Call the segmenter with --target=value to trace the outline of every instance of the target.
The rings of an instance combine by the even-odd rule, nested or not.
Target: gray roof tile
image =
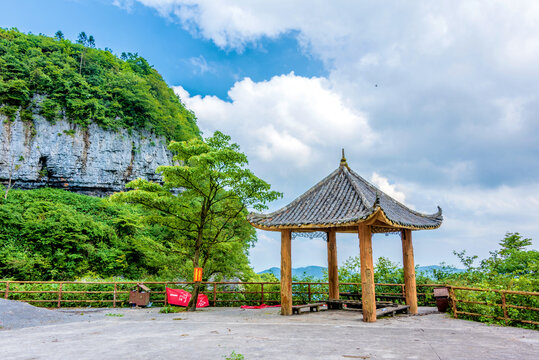
[[[248,218],[252,225],[263,229],[280,228],[318,227],[322,228],[343,225],[354,225],[368,218],[376,212],[381,210],[394,228],[431,229],[439,227],[443,221],[442,212],[438,206],[438,213],[430,215],[421,214],[407,207],[375,187],[353,171],[349,169],[345,161],[341,161],[341,166],[290,204],[270,214],[261,214],[251,213]]]

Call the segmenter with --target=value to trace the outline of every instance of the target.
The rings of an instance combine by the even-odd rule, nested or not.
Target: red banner
[[[190,300],[192,296],[192,294],[182,289],[172,289],[167,287],[166,290],[167,300],[169,304],[174,305],[184,306],[188,306]],[[209,301],[206,295],[200,293],[197,300],[197,308],[205,307],[209,306]]]
[[[182,289],[174,289],[166,288],[166,292],[167,298],[168,303],[172,305],[187,306],[191,298],[191,294],[188,292]]]
[[[208,307],[209,305],[209,301],[207,296],[203,294],[199,294],[197,304],[197,308]]]
[[[202,268],[196,267],[198,268],[194,268],[194,273],[193,280],[194,282],[198,282],[202,281]]]

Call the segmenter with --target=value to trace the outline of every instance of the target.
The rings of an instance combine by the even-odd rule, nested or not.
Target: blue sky
[[[108,47],[118,55],[124,52],[137,52],[148,60],[163,76],[166,82],[172,85],[180,84],[193,95],[216,95],[226,100],[228,90],[237,80],[247,77],[260,81],[269,79],[274,75],[294,71],[300,75],[322,75],[327,73],[321,61],[302,52],[292,31],[274,40],[263,39],[246,47],[240,51],[219,48],[211,40],[193,35],[176,22],[159,16],[155,10],[135,3],[127,11],[104,0],[51,0],[45,1],[32,0],[2,1],[0,15],[1,26],[5,28],[15,27],[24,32],[41,33],[52,36],[58,30],[62,30],[67,39],[76,40],[79,32],[84,31],[96,37],[96,45],[100,48]]]
[[[534,248],[539,248],[539,85],[539,3],[517,0],[512,2],[487,0],[461,1],[335,1],[155,0],[19,0],[0,3],[0,26],[51,35],[60,28],[73,41],[81,30],[95,36],[97,47],[108,47],[118,54],[124,51],[137,52],[150,61],[198,118],[199,125],[206,135],[218,129],[231,135],[247,154],[253,171],[285,194],[283,199],[271,205],[271,211],[290,202],[337,167],[342,146],[346,149],[350,167],[383,190],[418,211],[432,214],[440,204],[446,220],[439,230],[414,232],[415,257],[418,264],[457,263],[451,251],[464,249],[485,258],[507,231],[517,231],[535,240]],[[251,262],[257,271],[279,264],[279,234],[259,232],[259,242],[251,252]],[[293,266],[326,265],[324,241],[297,239],[293,245]],[[373,254],[401,262],[401,243],[397,236],[375,236]],[[339,261],[359,253],[356,236],[338,236]]]

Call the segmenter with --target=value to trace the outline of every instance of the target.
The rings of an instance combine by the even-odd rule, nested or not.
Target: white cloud
[[[256,82],[246,78],[236,83],[229,91],[230,102],[224,101],[214,96],[191,96],[181,87],[175,87],[176,92],[185,104],[197,114],[199,125],[207,136],[218,129],[231,135],[235,141],[241,144],[246,152],[264,163],[269,163],[276,167],[286,167],[298,170],[323,160],[329,151],[333,154],[332,160],[336,165],[338,160],[335,154],[342,145],[349,145],[354,150],[362,149],[376,142],[376,136],[370,128],[365,115],[347,106],[342,98],[334,92],[327,81],[322,78],[305,78],[291,73],[287,75],[276,76],[268,81]]]
[[[508,110],[524,115],[519,121],[525,124],[539,108],[539,94],[536,86],[539,74],[539,2],[520,0],[509,2],[501,0],[432,1],[373,1],[353,2],[342,0],[328,1],[256,1],[232,0],[217,3],[211,0],[137,0],[142,4],[154,8],[162,15],[180,22],[184,27],[224,48],[237,50],[264,37],[274,38],[291,31],[297,32],[297,39],[309,53],[325,61],[330,72],[327,80],[333,92],[339,95],[346,106],[369,115],[371,119],[381,120],[376,128],[387,138],[403,138],[380,151],[410,151],[410,141],[425,149],[434,141],[441,147],[450,144],[444,154],[459,145],[450,142],[468,141],[470,132],[477,133],[476,147],[486,147],[497,141],[507,146],[527,130],[515,124],[506,134]],[[507,107],[500,103],[506,100],[517,106]],[[438,140],[442,134],[451,139]],[[518,101],[524,97],[526,101],[520,105]],[[493,122],[499,126],[492,129]]]
[[[112,3],[113,5],[118,7],[124,10],[131,11],[132,8],[135,2],[135,0],[113,0]]]
[[[397,184],[390,184],[387,178],[384,177],[373,171],[371,178],[371,182],[382,191],[396,200],[404,204],[405,202],[405,196],[404,192],[396,190]]]
[[[192,71],[196,74],[202,75],[202,74],[210,72],[215,72],[215,71],[208,63],[204,57],[204,56],[201,55],[197,57],[191,57],[188,61],[195,71]]]
[[[519,231],[539,242],[538,193],[539,168],[536,115],[539,111],[539,2],[522,0],[408,1],[255,1],[233,0],[218,3],[210,0],[137,0],[227,50],[238,50],[265,37],[275,38],[292,31],[305,51],[326,63],[328,77],[302,77],[292,74],[277,76],[263,82],[241,79],[229,91],[230,102],[211,96],[191,96],[179,86],[175,90],[190,109],[194,110],[206,135],[217,129],[229,133],[248,155],[255,172],[285,193],[285,199],[274,206],[287,204],[338,166],[340,148],[345,146],[349,164],[360,174],[373,174],[372,181],[394,197],[413,203],[418,211],[433,212],[437,203],[444,209],[445,222],[440,230],[414,233],[417,263],[430,264],[451,258],[451,250],[465,248],[486,257],[506,231]],[[375,256],[385,255],[401,245],[383,240],[375,246]],[[344,252],[354,254],[358,243],[351,242]],[[299,264],[309,264],[307,260],[298,255]]]
[[[136,0],[141,4],[154,8],[162,15],[175,18],[188,28],[215,42],[218,46],[239,48],[262,37],[275,37],[292,30],[300,31],[300,40],[310,45],[317,54],[326,58],[348,57],[347,52],[369,48],[388,49],[400,43],[403,53],[415,48],[419,55],[437,54],[446,49],[451,51],[466,48],[479,47],[475,53],[485,51],[507,65],[515,64],[528,66],[533,64],[539,54],[539,4],[533,1],[517,0],[510,2],[500,0],[432,1],[417,1],[412,3],[398,0],[386,2],[373,1],[353,2],[344,0],[326,1],[289,0],[259,1],[231,0],[220,2],[212,0]],[[133,1],[128,0],[114,0],[113,4],[120,6]],[[333,52],[337,49],[347,51]]]

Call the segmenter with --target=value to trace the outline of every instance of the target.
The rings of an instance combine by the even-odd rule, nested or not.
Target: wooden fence
[[[108,282],[0,281],[0,292],[7,299],[19,300],[51,308],[86,306],[127,306],[130,290],[141,282],[126,281]],[[528,292],[451,286],[447,286],[449,288],[451,308],[454,317],[488,318],[503,321],[507,323],[516,322],[535,325],[539,325],[539,292]],[[280,282],[202,282],[202,293],[206,295],[213,306],[233,306],[241,304],[255,305],[260,304],[280,304]],[[322,301],[328,298],[328,282],[293,282],[293,303],[298,304]],[[151,301],[156,304],[167,305],[165,287],[188,289],[193,282],[169,282],[145,281],[145,285],[151,288]],[[376,296],[392,296],[398,301],[404,297],[405,288],[404,284],[376,284]],[[432,288],[446,286],[437,284],[419,284],[418,289],[419,305],[431,305],[435,303],[432,293]],[[360,283],[340,283],[340,291],[359,292],[361,288]],[[476,312],[479,306],[482,312]],[[522,319],[523,313],[527,319]]]
[[[453,317],[457,318],[461,315],[476,318],[486,318],[504,321],[507,324],[511,322],[517,322],[535,325],[539,325],[539,292],[532,292],[490,289],[484,289],[454,286],[448,286],[450,295]],[[476,310],[479,306],[483,310],[481,313],[468,311],[471,304]],[[522,317],[523,311],[527,312],[525,315],[535,320],[530,320],[513,317],[510,315]],[[508,297],[520,304],[520,305],[510,304]],[[521,304],[529,303],[534,306]],[[527,296],[527,300],[522,298]]]
[[[78,305],[121,306],[127,304],[130,290],[142,282],[126,281],[105,282],[47,281],[0,281],[0,294],[4,293],[4,298],[34,303],[48,307],[72,307]],[[202,293],[206,295],[213,306],[229,306],[235,303],[252,304],[263,304],[280,303],[280,282],[202,282]],[[293,302],[298,303],[320,301],[328,298],[328,283],[322,282],[293,282]],[[193,282],[175,282],[145,281],[144,284],[152,289],[151,294],[151,303],[167,305],[165,288],[187,288],[192,286]],[[404,297],[404,284],[376,284],[377,296],[393,295]],[[340,283],[340,289],[350,292],[359,292],[361,288],[360,283]],[[418,296],[431,304],[433,300],[430,292],[418,293]],[[441,285],[419,285],[428,289]]]

